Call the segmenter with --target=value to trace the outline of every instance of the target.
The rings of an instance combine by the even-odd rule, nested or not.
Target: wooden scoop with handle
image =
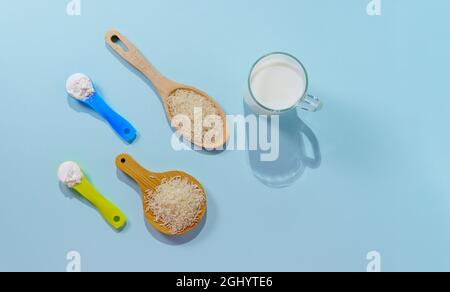
[[[219,149],[227,143],[229,133],[228,133],[225,113],[213,98],[204,92],[191,86],[181,84],[168,79],[155,69],[132,43],[119,32],[114,30],[106,32],[106,43],[122,58],[144,75],[154,86],[161,97],[169,122],[172,122],[174,115],[169,106],[169,98],[176,90],[185,90],[194,92],[204,97],[213,104],[216,111],[222,122],[223,127],[221,132],[214,141],[197,141],[192,136],[190,140],[192,143],[200,147],[210,150]],[[180,130],[178,127],[176,130]]]
[[[167,235],[181,235],[189,232],[195,229],[198,225],[202,221],[207,209],[206,196],[206,192],[200,183],[193,177],[185,172],[177,171],[173,171],[162,173],[157,173],[149,171],[144,168],[138,163],[128,154],[121,154],[116,159],[116,166],[135,181],[136,181],[140,188],[142,193],[143,202],[143,206],[146,218],[153,227],[160,232]],[[176,177],[179,177],[183,179],[187,179],[190,184],[198,185],[205,197],[205,202],[195,224],[175,234],[170,230],[157,221],[153,213],[147,210],[145,199],[149,191],[155,192],[157,187],[165,180],[169,180]]]

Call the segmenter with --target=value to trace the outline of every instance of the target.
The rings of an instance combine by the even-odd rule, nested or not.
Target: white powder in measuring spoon
[[[93,84],[89,77],[83,74],[79,73],[78,73],[69,77],[66,83],[66,89],[69,95],[79,100],[84,101],[93,95],[95,91]]]
[[[58,177],[61,182],[70,188],[72,188],[81,183],[83,176],[83,175],[82,171],[79,165],[74,162],[68,162],[62,163],[58,170]]]

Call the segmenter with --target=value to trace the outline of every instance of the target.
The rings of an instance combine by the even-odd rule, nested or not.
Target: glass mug
[[[322,105],[319,99],[314,96],[308,94],[309,81],[307,72],[304,66],[298,59],[288,53],[275,52],[262,57],[253,66],[249,76],[245,94],[245,100],[253,112],[264,115],[275,115],[284,113],[297,108],[313,112],[320,110]]]

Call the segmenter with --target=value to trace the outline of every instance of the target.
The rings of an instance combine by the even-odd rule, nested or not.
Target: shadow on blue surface
[[[266,152],[260,150],[248,151],[249,163],[253,173],[262,183],[271,188],[281,188],[288,187],[301,178],[307,168],[316,169],[320,167],[322,160],[319,141],[312,130],[299,117],[297,111],[293,110],[280,116],[279,151],[279,158],[275,161],[262,161],[260,156]],[[254,114],[244,101],[244,107],[245,115]],[[269,117],[268,122],[267,129],[271,128],[271,121]],[[250,137],[247,130],[247,145]],[[308,154],[308,147],[311,153]]]
[[[154,238],[163,243],[168,245],[177,246],[185,244],[190,242],[196,238],[200,234],[204,228],[208,219],[208,210],[202,221],[197,228],[190,232],[184,235],[180,236],[168,236],[161,233],[154,229],[144,216],[144,222],[146,227],[148,231]],[[134,181],[121,171],[117,169],[117,175],[118,179],[128,185],[135,190],[138,194],[140,199],[142,199],[142,192],[140,188]],[[142,205],[137,207],[142,208]]]

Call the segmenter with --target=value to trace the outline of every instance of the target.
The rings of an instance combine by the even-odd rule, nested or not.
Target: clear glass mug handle
[[[305,98],[299,103],[298,107],[302,109],[307,111],[314,112],[319,111],[322,107],[323,105],[319,98],[316,97],[312,95],[307,94]]]

